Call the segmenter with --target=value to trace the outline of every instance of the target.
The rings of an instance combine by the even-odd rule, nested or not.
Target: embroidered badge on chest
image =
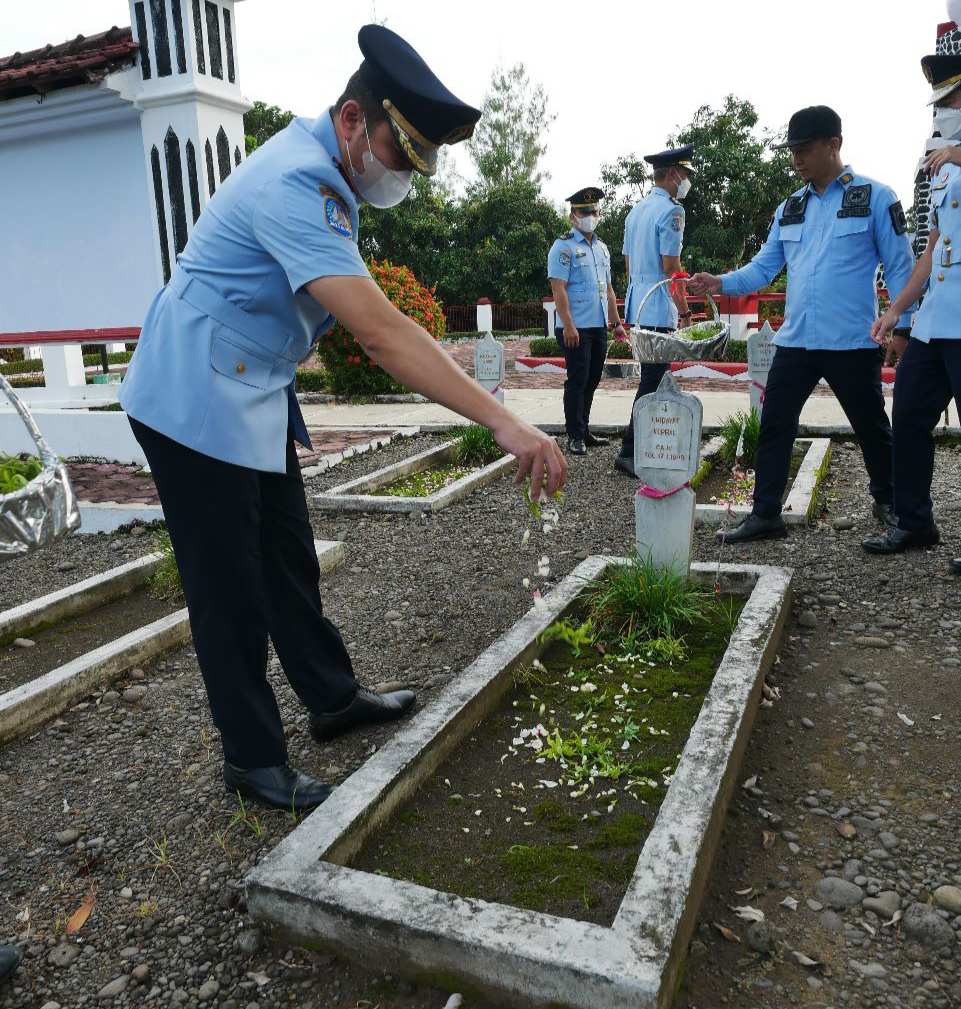
[[[856,186],[851,186],[845,190],[842,202],[842,207],[837,214],[838,219],[868,217],[872,214],[870,206],[872,190],[871,184]]]
[[[791,197],[786,201],[782,215],[779,223],[781,226],[799,224],[804,222],[809,193],[806,192],[801,195]]]
[[[349,211],[339,194],[322,185],[318,188],[324,200],[324,216],[328,227],[334,232],[344,238],[351,239],[353,235],[353,227]]]

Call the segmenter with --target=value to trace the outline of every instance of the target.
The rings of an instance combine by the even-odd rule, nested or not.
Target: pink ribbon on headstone
[[[640,485],[636,492],[636,496],[641,496],[655,500],[660,500],[668,498],[674,495],[684,489],[690,487],[689,479],[679,486],[669,490],[661,490],[645,484]]]
[[[496,386],[491,390],[490,390],[492,395],[496,395],[497,392],[501,389],[501,385],[499,384]]]
[[[751,381],[752,386],[756,388],[760,391],[760,403],[763,405],[765,398],[766,390],[766,386],[753,379]]]

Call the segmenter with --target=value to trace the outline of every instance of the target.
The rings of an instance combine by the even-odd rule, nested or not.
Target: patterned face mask
[[[346,145],[353,180],[357,190],[363,200],[375,208],[384,209],[398,205],[406,198],[410,191],[412,184],[413,170],[391,170],[373,155],[365,118],[364,127],[368,150],[362,154],[363,172],[358,172],[353,165],[349,144]]]

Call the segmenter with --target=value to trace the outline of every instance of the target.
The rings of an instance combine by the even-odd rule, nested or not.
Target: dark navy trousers
[[[933,521],[933,505],[930,493],[935,457],[933,431],[952,398],[961,404],[961,340],[933,340],[927,343],[912,339],[898,365],[894,393],[894,466],[895,508],[901,529],[912,531],[927,529]]]
[[[881,504],[890,505],[893,499],[892,450],[892,427],[886,414],[881,384],[881,353],[877,349],[831,350],[809,350],[791,347],[777,347],[766,386],[755,463],[756,479],[753,512],[763,518],[775,518],[781,514],[783,496],[789,476],[791,457],[803,407],[821,379],[825,379],[837,398],[859,441],[869,477],[870,494]]]
[[[590,415],[594,396],[601,379],[606,355],[608,334],[606,327],[578,327],[579,344],[571,349],[564,344],[563,329],[556,329],[555,334],[559,346],[564,356],[566,365],[566,376],[563,399],[566,431],[569,438],[583,440],[587,434]]]

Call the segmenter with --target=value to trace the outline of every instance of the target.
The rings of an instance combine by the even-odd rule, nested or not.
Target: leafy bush
[[[36,457],[23,455],[18,457],[0,454],[0,494],[8,494],[22,489],[42,472],[42,464]]]
[[[749,413],[740,411],[726,419],[721,426],[719,433],[723,443],[719,453],[726,464],[732,465],[738,457],[747,468],[753,468],[760,428],[760,414],[753,407]],[[742,452],[738,456],[738,448],[743,433]]]
[[[630,343],[612,340],[609,345],[608,350],[608,359],[617,361],[626,360],[633,360],[633,354]]]
[[[556,339],[548,337],[539,337],[530,339],[530,355],[540,357],[557,357],[562,356],[562,352]]]
[[[43,363],[41,359],[20,359],[11,361],[6,361],[0,365],[0,373],[7,375],[16,375],[43,371]],[[133,356],[132,352],[108,353],[108,363],[112,365],[128,363]],[[89,354],[83,356],[84,367],[92,367],[101,365],[101,358],[99,354]]]
[[[695,586],[686,578],[668,569],[657,567],[651,560],[635,557],[626,563],[613,565],[586,591],[586,600],[591,620],[608,636],[631,640],[646,638],[676,638],[680,630],[704,620],[710,612],[712,600],[703,590]]]
[[[727,344],[723,356],[724,362],[743,363],[747,363],[747,345],[746,340],[734,339],[730,339]]]
[[[463,467],[483,467],[501,458],[505,453],[500,447],[489,429],[481,425],[471,424],[466,427],[459,433],[454,453],[454,461],[456,465]]]
[[[298,392],[322,392],[326,391],[327,385],[327,379],[326,374],[323,370],[319,369],[298,368],[296,374],[296,388]]]
[[[318,352],[327,374],[330,391],[338,395],[353,396],[366,396],[403,392],[403,388],[389,375],[368,358],[350,332],[339,322],[328,335],[320,341]],[[399,310],[419,324],[436,339],[441,339],[445,332],[445,320],[440,303],[434,298],[433,291],[420,284],[412,272],[405,266],[395,266],[388,262],[371,261],[368,265],[373,278],[388,298]]]

